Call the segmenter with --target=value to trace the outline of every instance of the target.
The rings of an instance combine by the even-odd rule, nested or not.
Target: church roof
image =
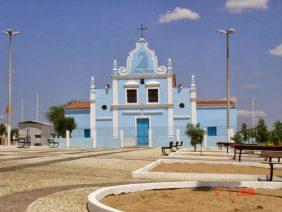
[[[227,106],[227,101],[225,100],[200,100],[196,102],[197,106]],[[230,100],[230,106],[236,106],[236,101],[234,100]]]
[[[90,107],[90,102],[88,101],[81,102],[77,102],[73,101],[75,102],[70,102],[69,104],[64,107],[64,109],[89,109]]]

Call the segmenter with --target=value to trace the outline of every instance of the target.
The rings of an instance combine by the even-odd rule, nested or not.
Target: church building
[[[143,146],[154,147],[167,146],[170,141],[184,141],[184,145],[190,145],[189,139],[185,134],[185,128],[188,123],[196,124],[199,122],[202,128],[206,130],[204,146],[214,146],[217,141],[226,141],[226,101],[203,101],[197,100],[195,76],[192,73],[187,81],[187,87],[176,83],[176,76],[174,73],[172,60],[169,58],[166,66],[159,66],[155,52],[148,47],[148,43],[142,35],[141,38],[136,42],[136,46],[128,55],[125,67],[118,66],[118,62],[114,59],[111,77],[113,83],[105,85],[105,88],[97,89],[95,85],[95,79],[92,75],[90,82],[90,97],[89,101],[81,102],[72,102],[65,107],[65,117],[74,117],[77,127],[72,133],[72,138],[84,138],[89,139],[92,143],[92,147],[113,147],[136,146]],[[235,101],[230,101],[231,107],[230,114],[232,131],[235,133],[237,126],[237,109]]]

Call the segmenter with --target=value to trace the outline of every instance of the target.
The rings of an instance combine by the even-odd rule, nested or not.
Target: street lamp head
[[[228,28],[228,33],[235,33],[237,31],[235,29],[231,28],[229,30]]]
[[[236,30],[232,28],[225,30],[218,30],[219,33],[228,34],[235,33]]]
[[[20,32],[13,32],[13,30],[12,29],[8,29],[4,31],[3,32],[3,33],[10,36],[20,34]]]
[[[227,34],[227,31],[223,30],[218,30],[219,33]]]

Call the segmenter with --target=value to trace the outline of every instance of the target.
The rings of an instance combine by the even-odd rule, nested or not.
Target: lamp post
[[[12,113],[12,36],[15,35],[19,34],[21,32],[15,32],[11,29],[6,29],[8,30],[3,31],[3,33],[9,36],[9,60],[8,77],[8,111],[7,109],[8,115],[8,120],[7,133],[8,139],[7,137],[8,142],[8,146],[12,145],[11,144],[11,131]]]
[[[227,58],[226,67],[226,87],[227,105],[227,142],[230,143],[231,141],[231,136],[230,119],[230,77],[229,60],[229,35],[233,33],[235,33],[235,29],[229,28],[231,29],[223,30],[219,30],[217,31],[226,35],[226,54]]]

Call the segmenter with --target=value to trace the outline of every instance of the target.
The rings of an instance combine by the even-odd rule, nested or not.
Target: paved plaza
[[[136,182],[148,182],[148,180],[131,179],[131,172],[161,157],[159,149],[128,148],[120,149],[52,149],[39,147],[30,149],[0,148],[0,188],[0,211],[67,211],[87,211],[86,205],[88,194],[101,187],[120,184]]]

